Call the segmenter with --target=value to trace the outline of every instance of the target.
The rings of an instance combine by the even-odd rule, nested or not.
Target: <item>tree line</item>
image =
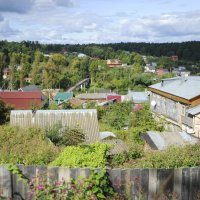
[[[87,54],[88,56],[101,58],[104,59],[109,59],[115,51],[122,50],[132,52],[136,52],[143,55],[148,55],[160,57],[161,56],[168,56],[177,55],[181,59],[196,62],[200,61],[200,41],[191,41],[179,43],[178,42],[170,43],[146,43],[142,42],[138,43],[132,42],[128,42],[101,44],[40,44],[39,42],[35,41],[10,42],[6,41],[0,41],[0,51],[6,54],[11,52],[24,53],[29,54],[33,59],[33,52],[36,50],[47,53],[76,52],[81,52]]]

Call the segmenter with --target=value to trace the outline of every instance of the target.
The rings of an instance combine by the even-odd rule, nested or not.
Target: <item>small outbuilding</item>
[[[148,132],[141,135],[141,137],[145,140],[146,146],[147,146],[154,150],[165,150],[171,146],[183,146],[189,144],[194,144],[199,142],[199,139],[196,138],[190,135],[185,132],[162,132],[152,131],[148,131]]]

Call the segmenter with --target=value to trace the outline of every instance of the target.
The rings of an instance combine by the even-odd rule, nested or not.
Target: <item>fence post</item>
[[[177,195],[178,199],[181,199],[181,194],[182,180],[182,168],[178,168],[180,169],[174,169],[174,179],[173,190],[176,195]]]
[[[0,165],[0,195],[1,195],[7,198],[11,198],[12,196],[12,179],[11,175],[12,176],[8,170],[6,169],[6,165]]]
[[[149,182],[148,186],[149,184],[148,193],[148,200],[151,200],[155,197],[156,193],[157,176],[157,169],[152,169],[154,168],[150,169],[149,170]]]
[[[181,195],[182,193],[181,198],[183,200],[189,200],[189,196],[190,182],[190,168],[183,168],[182,171],[182,188]]]
[[[200,168],[196,167],[192,167],[191,169],[190,167],[190,187],[188,188],[190,192],[189,196],[189,200],[198,199],[200,199]]]

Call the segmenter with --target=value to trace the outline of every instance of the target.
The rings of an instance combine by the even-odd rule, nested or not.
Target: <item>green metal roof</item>
[[[55,97],[54,100],[57,101],[65,101],[73,97],[73,92],[58,92]]]

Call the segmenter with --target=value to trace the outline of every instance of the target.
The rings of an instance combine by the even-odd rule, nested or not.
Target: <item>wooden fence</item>
[[[160,195],[165,193],[171,195],[175,195],[168,199],[192,200],[200,199],[200,168],[193,168],[165,169],[107,169],[108,174],[113,186],[116,191],[125,193],[132,199],[143,199],[148,200],[163,199],[167,199],[169,198],[163,198]],[[57,167],[35,166],[30,166],[18,165],[19,169],[23,172],[24,175],[30,179],[36,176],[42,176],[48,179],[50,178],[54,180],[60,180],[64,178],[67,182],[68,180],[75,179],[80,176],[84,177],[88,177],[91,172],[90,168],[69,168]],[[0,191],[5,197],[13,199],[27,199],[28,193],[27,187],[22,180],[19,180],[16,175],[11,175],[7,169],[5,165],[0,165]],[[143,198],[138,198],[142,194]]]

